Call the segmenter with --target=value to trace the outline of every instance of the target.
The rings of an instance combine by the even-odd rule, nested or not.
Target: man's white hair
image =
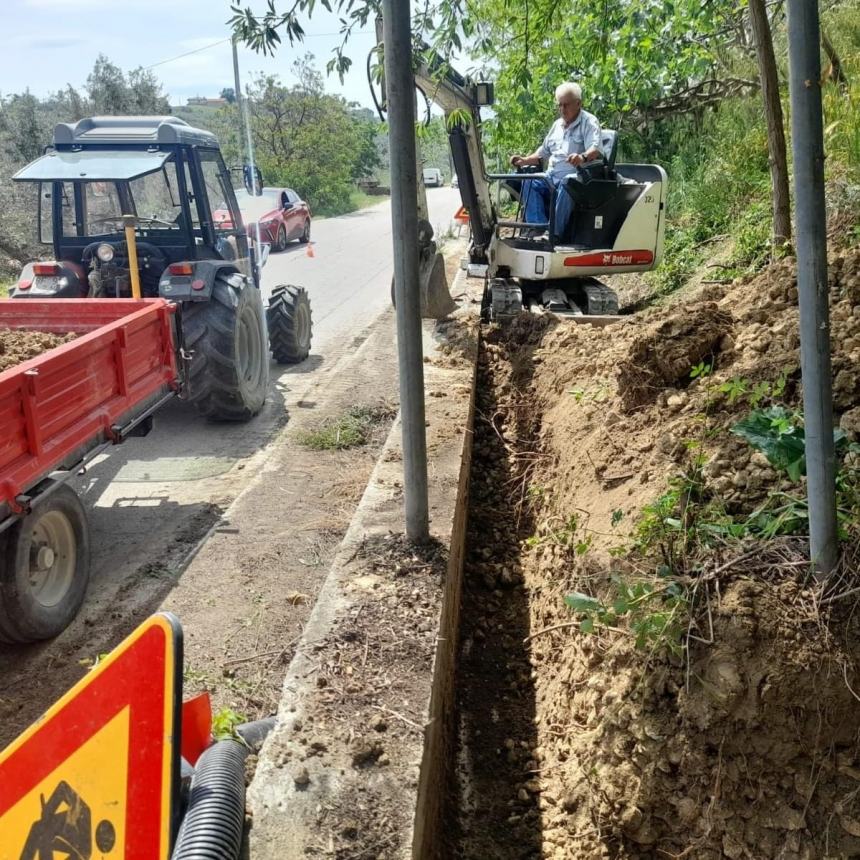
[[[565,95],[569,95],[576,101],[582,101],[582,91],[580,85],[576,83],[567,81],[560,84],[555,90],[555,98],[557,102]]]

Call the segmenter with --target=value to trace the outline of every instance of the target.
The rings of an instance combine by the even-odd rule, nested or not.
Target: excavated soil
[[[838,858],[860,856],[860,641],[854,561],[845,560],[837,587],[846,598],[823,602],[821,588],[808,576],[803,539],[725,541],[691,559],[681,580],[691,607],[680,651],[638,647],[624,617],[589,635],[563,600],[574,590],[612,602],[613,577],[654,582],[661,552],[633,551],[631,537],[643,508],[665,493],[670,480],[699,464],[704,496],[721,500],[728,512],[748,513],[771,492],[791,489],[788,480],[728,429],[756,405],[801,403],[797,293],[793,260],[783,260],[746,282],[702,287],[671,306],[645,312],[606,330],[524,315],[505,328],[490,327],[482,345],[465,583],[459,690],[459,752],[449,811],[452,857],[472,860],[630,858]],[[860,249],[845,250],[830,260],[834,396],[841,425],[851,439],[860,434]],[[733,380],[746,394],[734,397],[725,385]]]
[[[72,334],[59,335],[37,331],[0,329],[0,372],[37,356],[44,352],[75,339],[76,335]]]

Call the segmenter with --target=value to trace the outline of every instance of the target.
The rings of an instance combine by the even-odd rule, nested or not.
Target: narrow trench
[[[460,860],[536,860],[542,856],[538,774],[540,755],[535,720],[535,691],[526,639],[529,633],[529,595],[523,582],[520,558],[522,540],[534,531],[523,501],[528,451],[537,429],[533,410],[519,392],[525,392],[534,369],[529,344],[512,344],[495,328],[486,333],[479,360],[470,493],[470,505],[464,571],[457,687],[456,752],[446,818],[449,843],[446,857]]]

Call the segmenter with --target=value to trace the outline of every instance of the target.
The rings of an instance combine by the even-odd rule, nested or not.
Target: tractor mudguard
[[[175,268],[183,264],[174,264],[165,270],[159,282],[159,296],[172,301],[187,301],[198,302],[207,301],[211,299],[217,275],[223,272],[232,286],[240,287],[244,282],[252,286],[252,281],[238,272],[234,263],[222,260],[198,260],[187,263],[191,266],[190,274],[175,274]]]
[[[66,261],[46,263],[27,263],[24,267],[18,281],[10,288],[9,297],[14,299],[79,298],[87,295],[88,287],[85,273],[82,266]],[[57,269],[49,274],[39,274],[34,270],[37,265],[42,267],[55,265]]]

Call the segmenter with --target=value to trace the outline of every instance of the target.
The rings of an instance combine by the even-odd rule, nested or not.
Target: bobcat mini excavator
[[[554,236],[553,223],[528,224],[520,219],[529,179],[543,178],[544,172],[487,174],[482,151],[480,107],[493,104],[493,84],[466,79],[440,61],[419,65],[414,75],[417,88],[444,110],[452,156],[463,204],[470,221],[469,275],[485,277],[483,309],[486,318],[497,319],[519,314],[522,310],[547,311],[592,323],[609,323],[619,312],[617,294],[597,278],[611,274],[646,272],[657,267],[663,253],[667,175],[659,165],[616,164],[617,132],[603,129],[601,143],[604,156],[579,168],[557,193],[570,193],[574,200],[574,212],[559,244],[532,235],[540,230]],[[422,316],[436,317],[453,309],[429,224],[418,222],[421,257]],[[498,181],[519,204],[517,219],[501,219],[491,195],[491,184]],[[426,218],[426,204],[419,170],[419,218]]]

